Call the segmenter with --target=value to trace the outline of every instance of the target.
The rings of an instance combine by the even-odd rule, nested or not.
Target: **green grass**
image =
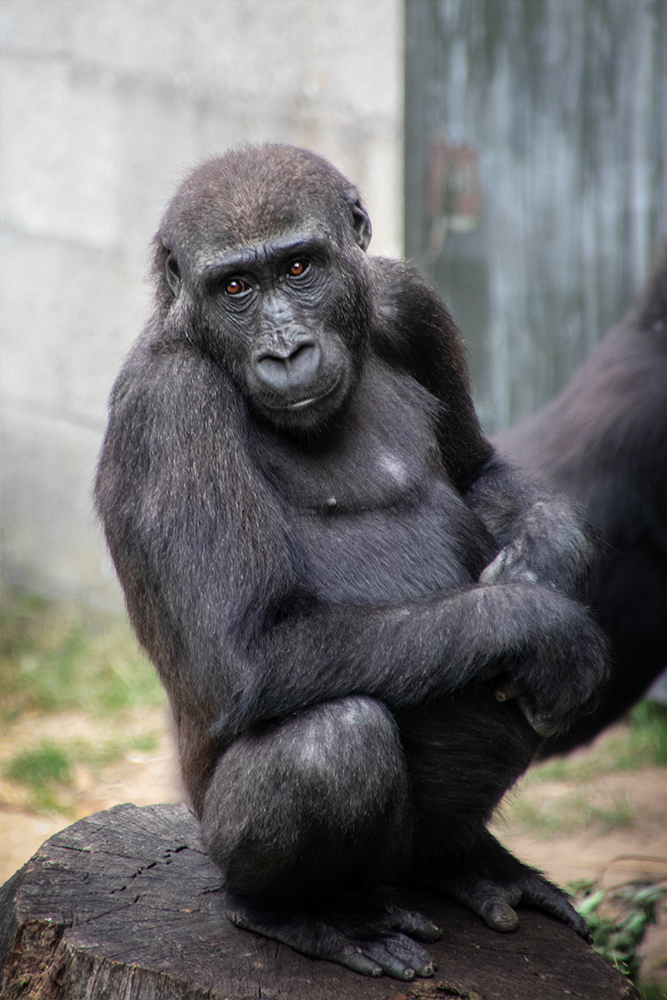
[[[667,897],[667,883],[664,879],[631,881],[605,890],[594,880],[583,879],[569,884],[566,888],[574,898],[574,906],[586,921],[592,936],[594,949],[610,964],[621,971],[636,983],[639,975],[641,962],[640,947],[648,928],[657,923],[657,911],[664,908],[664,902]],[[647,982],[641,989],[645,998],[664,998],[664,984]]]
[[[638,986],[639,991],[644,1000],[667,1000],[667,982],[652,982],[642,983],[640,982]]]
[[[57,811],[67,815],[71,810],[60,798],[63,789],[73,785],[76,765],[86,765],[98,778],[101,767],[122,758],[127,753],[133,751],[149,752],[158,748],[159,734],[147,733],[123,740],[108,740],[98,744],[93,744],[85,740],[77,740],[69,742],[57,742],[46,740],[18,752],[2,769],[2,777],[31,789],[31,797],[28,808],[38,811]]]
[[[43,788],[54,782],[67,785],[71,784],[72,779],[71,760],[64,747],[50,742],[44,741],[38,746],[21,751],[3,768],[3,776],[11,780],[31,787],[36,790]]]
[[[533,767],[523,779],[517,791],[506,799],[498,818],[505,825],[516,824],[523,829],[544,837],[562,833],[573,833],[593,826],[600,832],[631,827],[636,812],[624,796],[617,797],[606,807],[591,804],[583,786],[601,776],[614,771],[633,770],[646,766],[661,766],[667,763],[667,708],[654,702],[645,701],[638,704],[629,714],[626,726],[616,728],[599,738],[593,752],[572,757],[555,758]],[[539,785],[546,782],[566,782],[576,787],[569,794],[554,798],[540,798]]]
[[[631,827],[637,811],[627,802],[626,796],[622,795],[613,800],[609,807],[604,807],[592,805],[583,791],[577,790],[556,800],[536,801],[533,796],[527,797],[520,793],[506,802],[499,817],[500,821],[505,825],[515,824],[524,829],[545,838],[558,834],[572,833],[594,826],[602,833],[615,829]]]
[[[164,705],[165,696],[152,666],[139,650],[128,624],[123,618],[102,612],[59,606],[35,595],[5,594],[0,602],[0,687],[3,693],[0,708],[0,720],[6,723],[13,721],[25,712],[50,713],[79,709],[94,715],[114,714],[129,708]]]
[[[73,710],[97,719],[109,718],[115,730],[122,732],[122,714],[129,710],[165,706],[166,698],[153,668],[140,650],[124,617],[74,606],[58,605],[36,595],[3,594],[0,603],[0,720],[7,729],[26,713],[38,717]],[[43,740],[20,750],[2,767],[3,778],[30,790],[29,809],[69,814],[72,808],[65,802],[67,790],[74,786],[77,766],[86,765],[97,779],[103,766],[117,760],[130,751],[152,751],[159,745],[156,733],[146,732],[138,735],[109,739],[77,740]]]
[[[628,747],[626,753],[619,756],[616,768],[633,770],[644,764],[662,766],[667,764],[667,706],[651,701],[642,701],[630,713]]]

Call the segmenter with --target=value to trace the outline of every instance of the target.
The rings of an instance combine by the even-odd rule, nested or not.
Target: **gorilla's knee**
[[[395,721],[383,705],[368,697],[352,696],[314,707],[301,715],[296,725],[284,726],[281,736],[289,745],[290,762],[297,784],[310,794],[325,796],[330,801],[339,798],[348,822],[356,813],[365,814],[372,803],[383,799],[390,789],[396,791],[404,780],[403,754]]]
[[[208,790],[202,818],[202,831],[205,847],[226,873],[229,887],[243,894],[286,895],[298,886],[301,895],[309,882],[315,887],[344,875],[358,879],[362,869],[376,874],[378,866],[386,866],[405,839],[407,808],[407,780],[397,728],[389,712],[375,700],[358,695],[311,707],[294,718],[256,735],[244,735],[221,757]]]

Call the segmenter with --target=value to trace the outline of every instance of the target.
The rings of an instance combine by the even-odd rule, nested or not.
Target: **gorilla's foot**
[[[489,927],[501,932],[510,932],[518,929],[520,921],[514,907],[522,906],[540,910],[564,922],[586,940],[591,940],[585,920],[576,912],[566,894],[535,870],[522,866],[523,870],[519,877],[508,880],[504,878],[497,882],[492,879],[470,875],[463,880],[457,880],[446,888],[448,893],[484,920]]]
[[[524,864],[507,851],[486,829],[468,855],[451,856],[440,869],[445,875],[435,881],[449,895],[483,919],[489,927],[501,932],[510,932],[519,929],[519,918],[514,908],[520,906],[540,910],[558,919],[570,927],[586,940],[591,939],[586,922],[574,909],[567,894],[549,881],[538,871]]]
[[[235,925],[279,941],[308,956],[335,962],[364,975],[377,977],[386,974],[396,979],[408,981],[418,976],[432,976],[436,968],[433,957],[414,940],[432,942],[441,938],[441,930],[420,914],[392,906],[369,906],[333,908],[325,913],[314,914],[280,908],[239,905],[235,902],[226,915]]]

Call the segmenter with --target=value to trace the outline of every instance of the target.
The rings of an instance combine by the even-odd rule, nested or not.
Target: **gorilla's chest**
[[[295,510],[295,519],[304,557],[306,588],[320,599],[337,603],[395,602],[420,597],[473,582],[487,561],[482,553],[481,538],[477,533],[475,520],[456,496],[444,483],[433,480],[421,483],[419,489],[395,503],[355,511],[335,508],[329,512],[301,509]]]
[[[493,555],[490,537],[449,482],[441,464],[432,421],[427,412],[386,389],[378,398],[366,397],[363,412],[325,440],[308,446],[275,438],[265,439],[261,448],[263,470],[280,497],[293,526],[301,557],[304,588],[320,599],[337,603],[395,602],[419,597],[473,582]]]

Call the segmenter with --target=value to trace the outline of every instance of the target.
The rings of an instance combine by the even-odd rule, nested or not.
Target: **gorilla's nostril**
[[[275,388],[287,388],[289,381],[289,374],[286,359],[279,358],[274,356],[267,355],[257,361],[257,371],[260,377],[269,385]]]
[[[319,358],[319,352],[314,344],[303,344],[298,346],[286,361],[288,369],[295,373],[299,371],[306,372],[314,371],[317,366]]]

